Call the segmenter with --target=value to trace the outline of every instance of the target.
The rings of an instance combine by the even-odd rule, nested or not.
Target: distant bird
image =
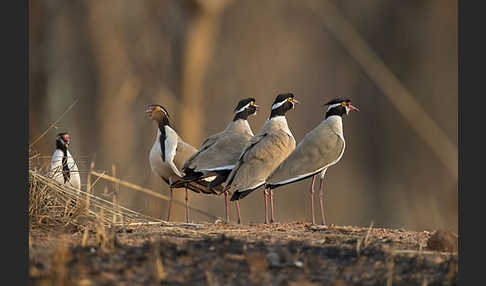
[[[81,187],[81,183],[79,171],[77,166],[71,154],[68,149],[71,142],[70,136],[68,132],[59,133],[56,137],[56,148],[54,152],[51,160],[50,169],[50,175],[58,182],[63,185],[68,185],[78,190],[79,191]]]
[[[167,220],[169,221],[171,209],[173,188],[170,185],[185,175],[180,170],[184,162],[192,155],[197,152],[197,149],[183,141],[176,132],[169,121],[170,116],[167,111],[163,106],[156,104],[150,104],[146,111],[147,115],[158,124],[157,135],[155,142],[150,152],[149,161],[153,172],[161,177],[169,186],[170,195]],[[186,221],[189,222],[188,209],[188,189],[197,193],[212,194],[218,194],[209,187],[209,182],[201,179],[201,181],[188,183],[184,185],[186,193],[185,199],[186,207]]]
[[[265,184],[265,180],[272,170],[294,150],[296,142],[288,127],[285,115],[287,111],[294,108],[297,101],[292,93],[286,93],[277,96],[272,107],[269,119],[265,123],[261,131],[250,140],[241,154],[239,160],[227,179],[225,190],[233,186],[234,192],[230,201],[237,201],[243,198],[253,191]],[[267,223],[267,200],[268,192],[265,188],[264,192],[265,214],[265,223]],[[238,214],[238,224],[241,220],[240,217],[239,207],[236,203]],[[271,195],[271,204],[273,203],[273,199]]]
[[[250,115],[256,114],[258,107],[255,103],[255,98],[247,98],[238,102],[232,122],[227,125],[226,129],[218,133],[207,138],[203,143],[199,151],[192,155],[183,165],[182,170],[186,175],[181,179],[175,182],[171,187],[181,187],[186,183],[207,178],[212,176],[216,176],[208,186],[213,189],[224,183],[237,161],[246,144],[254,135],[247,120]],[[226,221],[229,222],[228,207],[228,192],[224,192],[225,196],[225,201]]]
[[[310,193],[312,217],[312,223],[315,225],[313,196],[315,176],[320,174],[319,195],[321,216],[323,226],[325,223],[323,204],[323,191],[322,187],[323,181],[327,168],[337,163],[341,158],[344,152],[345,146],[345,142],[343,134],[342,117],[344,114],[348,114],[350,110],[354,110],[359,111],[359,109],[351,104],[350,99],[342,99],[336,98],[327,103],[328,107],[325,118],[322,122],[308,133],[305,136],[295,149],[266,179],[266,187],[271,190],[281,186],[302,180],[312,176],[312,181],[310,189]]]

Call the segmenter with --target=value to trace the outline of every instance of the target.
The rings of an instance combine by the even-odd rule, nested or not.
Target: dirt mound
[[[100,244],[94,231],[85,232],[74,229],[52,231],[37,229],[31,231],[30,266],[30,277],[34,284],[57,283],[91,285],[123,285],[140,284],[155,285],[161,283],[165,285],[389,285],[457,285],[458,275],[458,252],[451,253],[432,251],[427,248],[427,241],[433,234],[426,232],[413,232],[400,229],[394,230],[390,229],[336,226],[324,227],[301,223],[276,224],[268,225],[259,224],[241,225],[209,224],[163,224],[130,226],[126,229],[108,229],[114,239],[110,244]]]

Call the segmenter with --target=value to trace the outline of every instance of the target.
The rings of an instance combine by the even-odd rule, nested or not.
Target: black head
[[[65,151],[67,150],[71,141],[69,133],[65,132],[63,132],[56,135],[56,149],[59,149]]]
[[[350,110],[354,110],[359,111],[359,109],[351,104],[351,101],[348,99],[338,98],[336,98],[324,104],[329,106],[327,111],[326,114],[326,118],[332,115],[336,115],[341,116],[344,114],[348,114]]]
[[[287,93],[283,94],[279,94],[276,98],[272,106],[272,108],[270,118],[277,116],[283,116],[289,110],[294,108],[294,105],[298,103],[298,102],[295,98],[294,100],[294,95],[291,93]]]
[[[169,122],[170,117],[168,111],[162,105],[156,104],[149,104],[145,112],[151,119],[159,123],[160,124],[166,125],[170,125]]]
[[[233,120],[234,121],[240,119],[242,119],[247,120],[248,116],[253,115],[255,115],[259,107],[259,106],[255,104],[255,98],[245,98],[247,99],[240,100],[234,110],[235,112],[235,116]]]

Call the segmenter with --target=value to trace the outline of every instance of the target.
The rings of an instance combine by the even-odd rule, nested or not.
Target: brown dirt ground
[[[228,285],[286,285],[290,286],[333,285],[458,285],[458,253],[430,251],[427,247],[427,240],[433,233],[407,231],[403,229],[391,229],[345,226],[313,226],[308,223],[289,223],[236,225],[219,223],[191,224],[162,223],[150,225],[127,226],[125,230],[119,228],[106,230],[110,239],[105,239],[102,246],[97,232],[90,229],[82,247],[84,231],[75,227],[59,229],[31,228],[29,240],[30,270],[29,277],[33,285]]]

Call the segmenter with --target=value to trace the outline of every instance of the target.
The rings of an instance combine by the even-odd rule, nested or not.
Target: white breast
[[[320,174],[320,178],[324,178],[327,168],[337,163],[342,157],[343,156],[346,145],[343,133],[342,117],[337,115],[332,115],[327,118],[326,121],[334,132],[342,139],[343,143],[343,148],[338,158],[323,168]]]
[[[294,138],[288,126],[287,121],[285,116],[276,116],[267,121],[267,122],[272,121],[272,123],[276,124],[280,129],[287,133],[290,137]]]
[[[336,134],[344,141],[342,120],[342,117],[337,115],[331,115],[333,116],[329,116],[325,121]]]
[[[160,145],[160,134],[161,136],[160,130],[157,130],[157,136],[155,141],[150,152],[149,159],[152,171],[157,175],[167,180],[168,180],[170,175],[169,168],[166,163],[162,160],[162,151]]]
[[[53,155],[51,160],[50,171],[50,176],[54,179],[61,184],[64,184],[64,178],[62,174],[62,159],[64,155],[62,151],[56,148]],[[79,170],[70,152],[67,150],[67,165],[70,170],[70,180],[66,183],[79,190],[81,186],[81,182],[80,177]]]
[[[243,126],[243,130],[245,130],[250,136],[254,136],[254,135],[249,124],[247,120],[237,120],[242,122],[237,122]]]

